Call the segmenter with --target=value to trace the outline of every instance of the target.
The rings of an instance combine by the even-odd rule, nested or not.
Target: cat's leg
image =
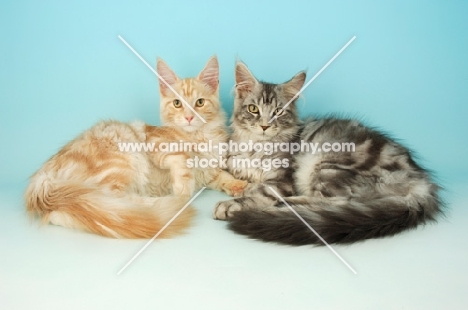
[[[232,216],[235,212],[248,209],[267,210],[278,210],[279,200],[275,193],[279,193],[280,197],[284,197],[292,195],[292,187],[289,186],[282,183],[254,183],[248,184],[243,193],[243,197],[241,197],[217,203],[213,213],[213,218],[221,220],[224,220]]]
[[[234,178],[229,172],[217,168],[216,175],[210,183],[207,184],[209,188],[217,190],[221,190],[225,192],[231,196],[237,197],[242,195],[244,189],[248,184],[248,182]]]
[[[218,202],[215,207],[213,214],[213,218],[220,220],[225,220],[233,216],[235,212],[242,210],[251,209],[265,210],[276,209],[274,205],[276,201],[273,197],[260,196],[256,197],[241,197],[225,201]]]
[[[169,169],[170,172],[173,194],[181,196],[192,196],[195,190],[195,180],[192,169],[187,166],[187,159],[189,159],[189,155],[182,153],[178,153],[174,154],[168,154],[161,156],[159,163],[162,169]]]

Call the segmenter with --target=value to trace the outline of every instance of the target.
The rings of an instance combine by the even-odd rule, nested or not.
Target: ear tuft
[[[158,73],[160,76],[166,83],[162,81],[159,77],[158,79],[160,87],[160,93],[164,95],[166,95],[170,94],[171,90],[169,88],[166,84],[169,84],[172,88],[176,82],[180,80],[177,76],[162,59],[158,58],[157,60],[157,64],[156,68]]]
[[[219,66],[218,61],[216,55],[215,55],[210,58],[205,66],[205,67],[200,73],[197,78],[201,81],[213,91],[211,92],[215,92],[218,90],[219,82]]]
[[[257,80],[249,70],[247,66],[243,63],[239,61],[236,64],[235,72],[236,88],[237,93],[242,97],[246,94],[252,92],[255,86],[258,82]]]
[[[285,93],[291,97],[292,98],[301,90],[304,84],[306,78],[306,74],[305,71],[300,71],[302,72],[297,73],[292,79],[285,83],[283,85]]]

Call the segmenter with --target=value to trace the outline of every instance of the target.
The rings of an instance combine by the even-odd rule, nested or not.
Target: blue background
[[[0,1],[0,228],[0,309],[126,309],[133,308],[204,309],[466,309],[468,280],[466,261],[468,245],[463,237],[468,234],[467,126],[468,105],[468,1],[87,1],[4,1]],[[355,276],[325,247],[289,247],[249,240],[228,230],[225,223],[210,218],[215,202],[228,198],[220,192],[205,191],[193,202],[198,214],[187,234],[170,240],[155,240],[120,277],[115,274],[145,244],[147,240],[115,240],[51,225],[40,228],[27,221],[22,195],[28,177],[66,143],[101,119],[142,120],[155,124],[159,122],[159,96],[156,76],[117,38],[122,35],[153,67],[157,56],[162,58],[181,76],[194,76],[201,70],[210,56],[217,53],[221,68],[221,98],[226,111],[232,110],[235,59],[241,58],[259,79],[281,83],[306,68],[309,80],[353,35],[358,37],[306,90],[299,104],[301,115],[336,113],[355,116],[398,137],[419,154],[421,163],[435,171],[447,190],[445,195],[450,204],[450,213],[436,225],[430,225],[390,238],[370,240],[350,246],[333,246],[359,273]]]
[[[237,1],[220,4],[214,1],[76,1],[3,1],[0,7],[0,64],[1,184],[21,183],[65,143],[100,119],[112,118],[122,120],[142,119],[155,124],[159,122],[159,98],[156,76],[116,37],[121,34],[153,67],[157,56],[161,57],[181,76],[192,76],[198,73],[212,54],[218,54],[221,68],[221,97],[226,111],[231,112],[234,63],[236,58],[242,59],[259,79],[275,82],[285,81],[301,69],[307,69],[309,80],[353,35],[358,37],[305,91],[300,105],[302,114],[338,112],[357,117],[394,135],[415,150],[424,165],[434,170],[445,183],[463,179],[468,172],[467,160],[468,70],[467,3],[462,1],[319,1]]]

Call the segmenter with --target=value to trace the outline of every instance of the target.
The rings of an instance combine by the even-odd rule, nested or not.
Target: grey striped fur
[[[292,155],[285,152],[277,152],[267,156],[264,152],[229,152],[228,168],[235,177],[251,182],[242,197],[217,203],[213,214],[214,218],[229,221],[229,227],[236,232],[256,239],[294,245],[321,244],[320,240],[279,200],[268,187],[272,187],[329,243],[350,243],[372,238],[389,236],[436,219],[441,212],[442,204],[438,194],[440,188],[433,180],[430,174],[415,162],[410,151],[383,133],[365,126],[356,120],[331,117],[319,119],[300,120],[293,101],[276,120],[268,124],[276,109],[281,108],[302,88],[306,74],[301,71],[289,81],[282,84],[272,84],[258,81],[243,63],[236,64],[236,94],[232,119],[232,141],[237,142],[310,142],[317,143],[352,142],[355,146],[355,152],[300,152]],[[234,158],[248,158],[288,160],[291,165],[267,171],[257,168],[234,167]],[[249,112],[249,105],[257,105],[258,113]]]

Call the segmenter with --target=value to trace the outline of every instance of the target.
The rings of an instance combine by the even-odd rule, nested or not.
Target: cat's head
[[[160,91],[160,107],[162,124],[165,126],[177,126],[189,132],[193,132],[204,126],[205,124],[220,123],[224,124],[224,115],[219,100],[219,67],[217,57],[213,56],[209,60],[204,68],[197,77],[181,79],[175,74],[163,60],[158,59],[157,64],[157,72],[164,80],[159,79]]]
[[[292,100],[302,87],[305,81],[306,76],[305,72],[301,71],[288,81],[281,84],[274,84],[262,82],[256,79],[243,62],[236,63],[235,77],[236,81],[234,110],[232,118],[232,126],[236,134],[244,137],[248,140],[288,140],[297,132],[299,124],[299,119],[295,103],[296,99]]]

